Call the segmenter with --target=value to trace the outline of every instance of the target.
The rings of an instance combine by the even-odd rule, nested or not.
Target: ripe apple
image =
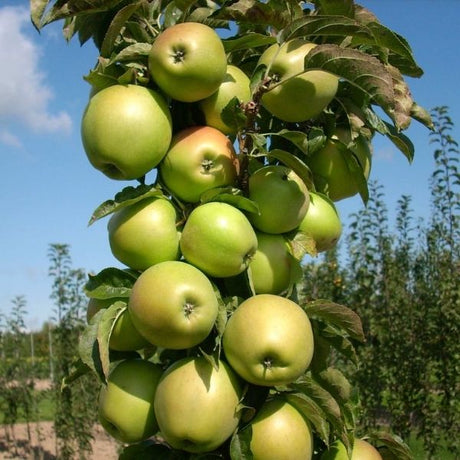
[[[236,66],[228,64],[225,76],[217,91],[207,98],[198,103],[205,117],[206,125],[213,127],[228,135],[236,134],[235,127],[227,125],[222,119],[221,112],[234,97],[237,97],[240,103],[245,103],[249,102],[251,98],[250,79],[243,71]]]
[[[334,98],[338,88],[338,77],[325,71],[304,69],[304,58],[316,45],[300,38],[296,38],[281,45],[275,44],[270,46],[260,57],[258,64],[267,66],[267,76],[272,78],[271,88],[262,97],[262,105],[274,116],[284,121],[291,122],[301,122],[318,116]]]
[[[351,141],[350,132],[343,129],[338,129],[326,142],[325,146],[321,149],[315,152],[307,161],[312,173],[318,189],[324,190],[331,200],[338,201],[356,195],[359,191],[358,184],[355,173],[350,169],[346,157],[347,155],[352,162],[355,158],[356,164],[356,168],[361,168],[363,176],[367,180],[370,174],[372,153],[371,152],[370,142],[363,136],[358,136],[352,151],[347,147]]]
[[[213,286],[207,277],[199,270],[186,262],[178,261],[165,261],[157,264],[145,270],[134,283],[129,300],[128,306],[134,326],[151,343],[162,348],[175,349],[183,349],[190,348],[202,342],[208,335],[214,325],[218,312],[218,301]]]
[[[309,207],[305,216],[301,222],[297,230],[312,238],[315,242],[317,252],[322,252],[331,249],[337,244],[342,232],[342,226],[339,214],[333,202],[327,196],[320,193],[310,192],[310,202]]]
[[[187,357],[173,363],[164,373],[158,385],[154,402],[155,413],[162,436],[173,448],[195,453],[202,453],[211,451],[217,448],[231,436],[239,423],[241,414],[239,404],[242,397],[242,388],[239,380],[230,367],[223,361],[218,361],[218,368],[213,367],[208,360],[203,357]]]
[[[309,423],[297,409],[286,401],[280,398],[276,398],[265,402],[250,423],[252,430],[252,434],[250,444],[250,449],[254,460],[278,460],[282,459],[297,460],[311,460],[313,453],[313,436]]]
[[[176,228],[177,216],[176,210],[170,201],[164,198],[154,197],[145,199],[123,208],[113,214],[109,220],[107,227],[111,251],[115,258],[129,267],[138,270],[143,270],[159,262],[179,259],[180,255],[179,245],[180,233]]]
[[[240,304],[229,319],[224,331],[222,343],[226,358],[233,369],[245,380],[256,385],[269,386],[290,384],[306,371],[312,359],[314,346],[312,328],[308,316],[298,304],[284,297],[268,294],[260,294],[249,298]]]
[[[254,227],[261,231],[266,233],[277,234],[288,232],[296,228],[300,223],[306,214],[309,204],[309,195],[307,187],[300,177],[291,169],[282,165],[269,165],[256,170],[249,178],[249,198],[258,204],[259,210],[259,214],[253,213],[249,214],[249,219]]]
[[[120,362],[109,374],[107,384],[102,386],[99,394],[98,407],[98,415],[101,424],[110,435],[121,442],[130,443],[138,442],[148,438],[158,432],[158,427],[154,410],[154,398],[158,383],[163,372],[161,367],[149,361],[138,359],[131,359]]]
[[[201,194],[208,190],[216,187],[234,184],[238,173],[236,153],[231,142],[223,133],[216,129],[208,126],[186,128],[174,136],[169,150],[159,166],[160,175],[164,183],[174,196],[184,201],[194,203],[199,202]]]
[[[109,348],[118,351],[133,351],[142,349],[150,345],[148,341],[139,333],[132,323],[131,316],[127,308],[118,318],[113,326],[109,342]],[[123,298],[117,298],[101,299],[91,298],[88,303],[87,310],[87,323],[99,310],[109,307],[117,301],[127,301]]]
[[[293,279],[293,271],[300,268],[300,262],[295,259],[291,254],[287,243],[283,235],[268,234],[261,232],[256,232],[258,242],[258,246],[253,258],[249,266],[255,294],[279,294],[288,289]]]
[[[167,95],[176,100],[184,102],[194,102],[206,98],[216,91],[224,78],[227,66],[226,54],[221,40],[217,33],[210,27],[204,24],[195,22],[185,22],[176,24],[166,29],[156,37],[149,54],[148,61],[149,70],[154,81]]]
[[[257,238],[254,230],[247,218],[240,210],[227,203],[219,202],[208,202],[197,207],[191,212],[183,228],[180,241],[180,248],[185,259],[190,263],[196,266],[210,276],[221,278],[234,276],[244,271],[248,266],[257,248]]]
[[[352,454],[349,458],[345,445],[339,440],[335,441],[328,450],[323,453],[320,460],[382,460],[382,457],[376,448],[366,441],[362,439],[356,438],[353,443]]]
[[[83,115],[81,126],[81,135],[84,149],[91,164],[111,179],[122,180],[130,180],[140,178],[157,166],[168,150],[172,136],[172,121],[169,109],[163,97],[158,93],[145,87],[133,85],[113,85],[97,92],[89,101]]]

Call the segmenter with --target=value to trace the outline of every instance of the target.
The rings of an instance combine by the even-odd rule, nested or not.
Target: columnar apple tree
[[[350,0],[270,1],[146,0],[31,0],[31,18],[37,29],[62,19],[65,39],[77,36],[82,44],[92,39],[100,54],[92,69],[81,69],[91,95],[81,121],[82,153],[105,180],[120,180],[120,192],[96,207],[89,223],[107,218],[107,246],[117,263],[90,276],[85,286],[88,297],[88,325],[81,337],[75,372],[66,383],[91,370],[101,388],[98,403],[100,420],[106,431],[125,445],[123,458],[185,458],[206,452],[212,458],[342,458],[364,443],[370,458],[381,458],[376,448],[384,448],[401,459],[411,457],[406,445],[395,435],[357,432],[359,396],[345,376],[331,365],[333,355],[355,360],[354,344],[365,340],[361,323],[352,306],[338,305],[326,299],[301,305],[295,293],[303,259],[336,246],[343,228],[334,203],[358,194],[367,202],[373,136],[386,136],[410,162],[415,150],[404,132],[414,120],[430,127],[428,113],[413,101],[406,79],[423,75],[405,38],[381,24],[373,13]]]

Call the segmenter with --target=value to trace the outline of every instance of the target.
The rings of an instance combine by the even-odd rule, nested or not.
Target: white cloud
[[[72,124],[70,116],[66,112],[51,113],[49,103],[53,96],[51,88],[45,84],[45,75],[39,66],[41,54],[40,48],[24,33],[24,29],[30,26],[29,11],[24,7],[6,7],[0,8],[0,60],[2,67],[0,74],[0,124],[7,126],[18,122],[30,130],[38,132],[69,132]],[[20,142],[15,135],[8,132],[4,128],[0,135],[0,141],[11,146],[19,146]]]
[[[22,144],[18,137],[6,130],[4,129],[0,131],[0,142],[8,146],[18,148],[22,146]]]
[[[374,151],[373,155],[376,159],[387,162],[392,162],[396,155],[396,150],[394,147],[390,146],[386,146]]]

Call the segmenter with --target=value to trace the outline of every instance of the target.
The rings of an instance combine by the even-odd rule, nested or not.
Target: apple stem
[[[263,95],[269,88],[272,77],[265,77],[257,86],[252,96],[252,100],[242,106],[246,115],[246,126],[239,138],[240,170],[238,179],[239,187],[246,196],[248,192],[249,173],[248,168],[249,164],[248,155],[252,153],[254,148],[253,140],[250,134],[258,132],[257,121],[257,117],[259,113],[261,103],[261,99]]]

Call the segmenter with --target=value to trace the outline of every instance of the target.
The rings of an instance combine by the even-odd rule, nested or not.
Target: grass
[[[37,407],[38,417],[33,417],[28,421],[50,421],[54,419],[55,403],[54,396],[51,391],[34,392],[34,397]],[[23,423],[27,421],[24,412],[21,410],[19,410],[18,417],[15,423]],[[0,405],[0,425],[5,423],[5,414],[2,410],[4,408]]]
[[[408,444],[414,456],[414,460],[427,460],[428,457],[424,449],[423,440],[416,438],[415,434],[412,434],[408,440]],[[443,446],[439,446],[435,455],[430,460],[458,460],[458,457],[451,453]]]

